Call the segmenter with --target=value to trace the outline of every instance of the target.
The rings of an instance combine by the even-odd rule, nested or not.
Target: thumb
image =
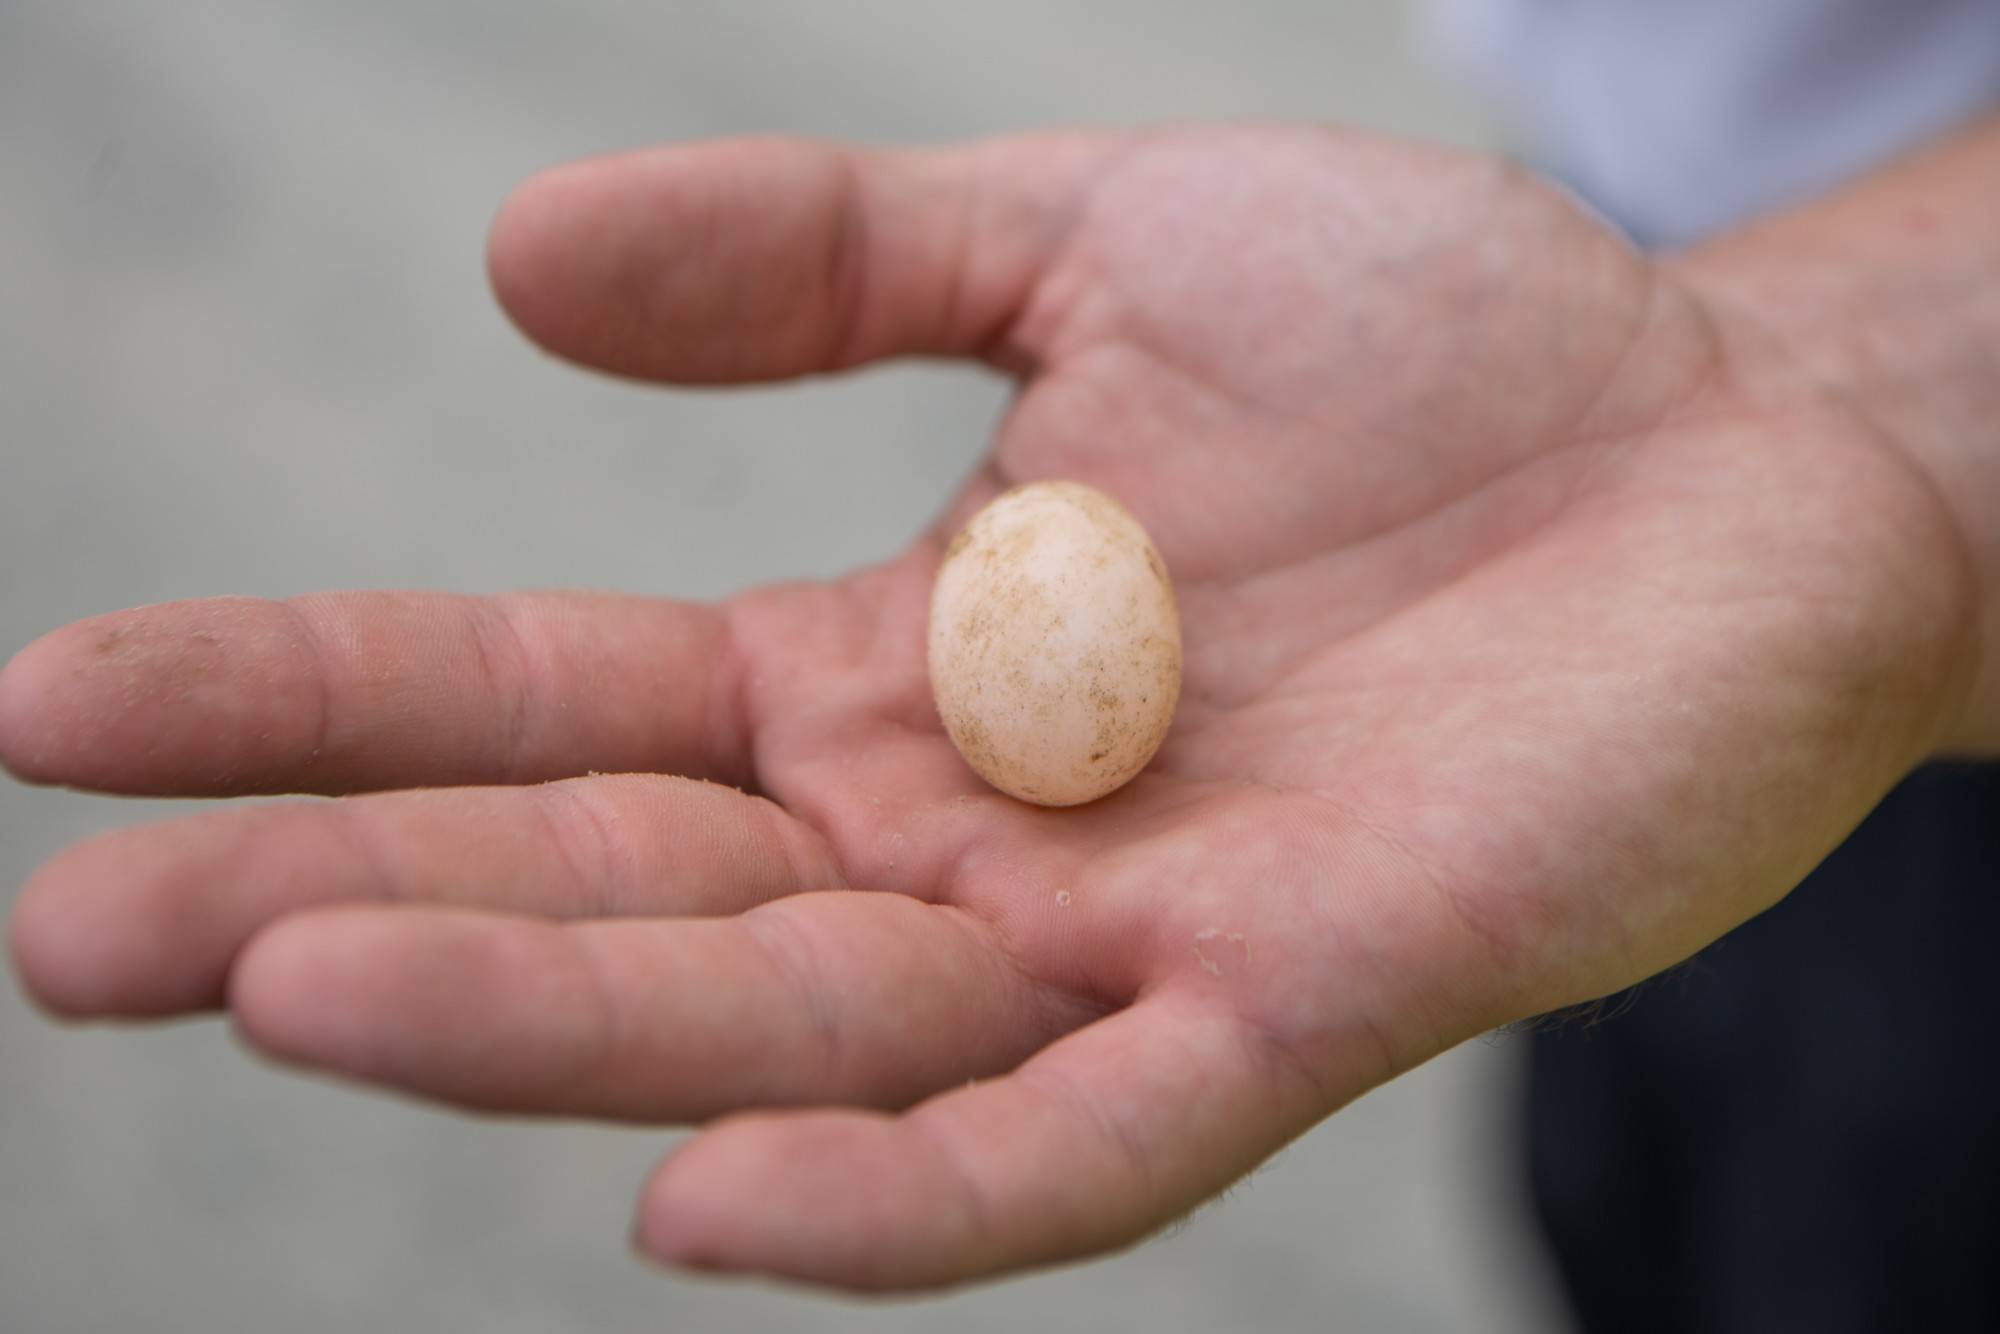
[[[939,149],[873,150],[791,138],[739,139],[657,148],[579,162],[540,174],[515,191],[495,220],[488,247],[488,270],[500,302],[524,333],[555,354],[620,375],[687,383],[718,383],[779,379],[901,355],[1004,357],[1029,352],[1004,347],[1040,275],[1068,232],[1098,170],[1119,144],[1117,136],[1079,133],[1013,137]]]

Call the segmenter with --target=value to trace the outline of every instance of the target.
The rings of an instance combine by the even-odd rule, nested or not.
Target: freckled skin
[[[1096,800],[1131,781],[1159,749],[1171,725],[1181,683],[1178,617],[1164,565],[1137,521],[1101,491],[1074,482],[1046,482],[1015,489],[992,502],[950,543],[934,589],[929,640],[929,669],[939,713],[954,744],[970,766],[997,789],[1039,805],[1068,806]]]

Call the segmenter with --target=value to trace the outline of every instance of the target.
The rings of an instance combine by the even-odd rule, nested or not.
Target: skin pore
[[[23,780],[139,794],[322,793],[342,799],[226,809],[102,836],[57,856],[21,892],[9,933],[18,976],[41,1005],[70,1018],[151,1018],[226,1007],[245,1040],[274,1058],[478,1109],[705,1125],[643,1187],[636,1244],[661,1261],[862,1289],[930,1288],[1123,1246],[1192,1208],[1357,1095],[1481,1030],[1626,987],[1776,902],[1915,764],[2000,747],[2000,450],[2000,244],[1991,233],[2000,133],[1988,127],[1825,203],[1667,261],[1640,255],[1528,175],[1494,161],[1329,129],[1235,128],[1039,136],[895,153],[776,138],[667,147],[560,168],[525,185],[496,221],[489,261],[500,300],[530,338],[586,365],[667,383],[754,383],[914,355],[984,359],[1020,384],[985,465],[907,553],[843,580],[750,591],[718,607],[595,594],[352,594],[171,604],[82,621],[30,644],[0,675],[0,758]],[[1146,774],[1094,806],[1038,811],[985,789],[942,735],[924,673],[925,606],[945,538],[1000,489],[1071,477],[1115,495],[1154,535],[1180,593],[1186,684],[1174,731]]]

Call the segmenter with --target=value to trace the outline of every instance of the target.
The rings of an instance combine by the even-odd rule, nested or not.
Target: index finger
[[[480,596],[385,592],[325,594],[286,601],[221,598],[157,605],[79,621],[34,641],[0,671],[0,763],[24,780],[144,795],[229,795],[266,792],[342,793],[383,788],[544,781],[597,771],[669,773],[747,786],[753,778],[734,638],[722,608],[659,599],[575,592]]]

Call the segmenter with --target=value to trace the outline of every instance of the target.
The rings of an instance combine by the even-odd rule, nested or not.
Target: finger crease
[[[521,626],[507,603],[496,598],[473,603],[471,640],[477,665],[501,725],[495,731],[495,743],[499,750],[499,771],[510,782],[519,782],[526,771],[527,741],[532,713],[530,703],[533,658]]]
[[[1097,1137],[1116,1150],[1138,1189],[1138,1198],[1150,1202],[1158,1200],[1158,1180],[1152,1161],[1143,1144],[1120,1118],[1110,1114],[1071,1080],[1046,1069],[1030,1065],[1022,1068],[1015,1076],[1023,1085],[1063,1108],[1095,1132]]]
[[[417,886],[399,869],[407,860],[384,845],[385,827],[369,819],[367,812],[371,809],[363,798],[360,803],[352,800],[331,803],[326,808],[334,813],[334,827],[341,831],[342,839],[361,862],[370,880],[372,891],[369,896],[384,902],[397,903],[415,902],[424,897]]]
[[[305,766],[308,771],[318,768],[330,745],[334,715],[332,676],[329,666],[329,642],[319,631],[312,619],[297,602],[286,600],[278,603],[290,616],[310,664],[309,671],[314,696],[316,715],[312,730],[311,748]]]
[[[753,675],[746,659],[735,609],[742,604],[730,603],[717,615],[715,643],[704,657],[707,676],[703,693],[708,724],[703,733],[702,777],[740,786],[755,787],[755,759],[752,749],[758,729],[754,711]]]
[[[920,1110],[905,1117],[904,1122],[933,1152],[950,1181],[957,1187],[971,1249],[992,1248],[1000,1242],[999,1225],[1000,1211],[989,1187],[969,1166],[953,1141],[940,1134],[932,1120]]]
[[[795,1013],[804,1018],[808,1039],[805,1045],[817,1057],[817,1078],[801,1080],[793,1070],[788,1080],[793,1086],[839,1090],[841,1086],[839,1075],[845,1056],[845,1038],[838,1012],[810,943],[783,912],[752,910],[740,919],[772,967],[782,988],[795,998]],[[765,1068],[781,1069],[791,1063],[779,1056]]]
[[[861,172],[852,160],[839,158],[838,204],[837,219],[829,240],[829,300],[834,311],[824,364],[836,369],[849,367],[864,359],[859,344],[863,330],[872,262],[868,251],[871,239]]]
[[[616,818],[607,805],[593,795],[587,783],[565,782],[536,787],[534,804],[573,888],[566,906],[575,916],[602,917],[630,915],[644,906],[633,902],[632,877],[622,874],[624,859],[619,853],[623,844],[616,831]]]

